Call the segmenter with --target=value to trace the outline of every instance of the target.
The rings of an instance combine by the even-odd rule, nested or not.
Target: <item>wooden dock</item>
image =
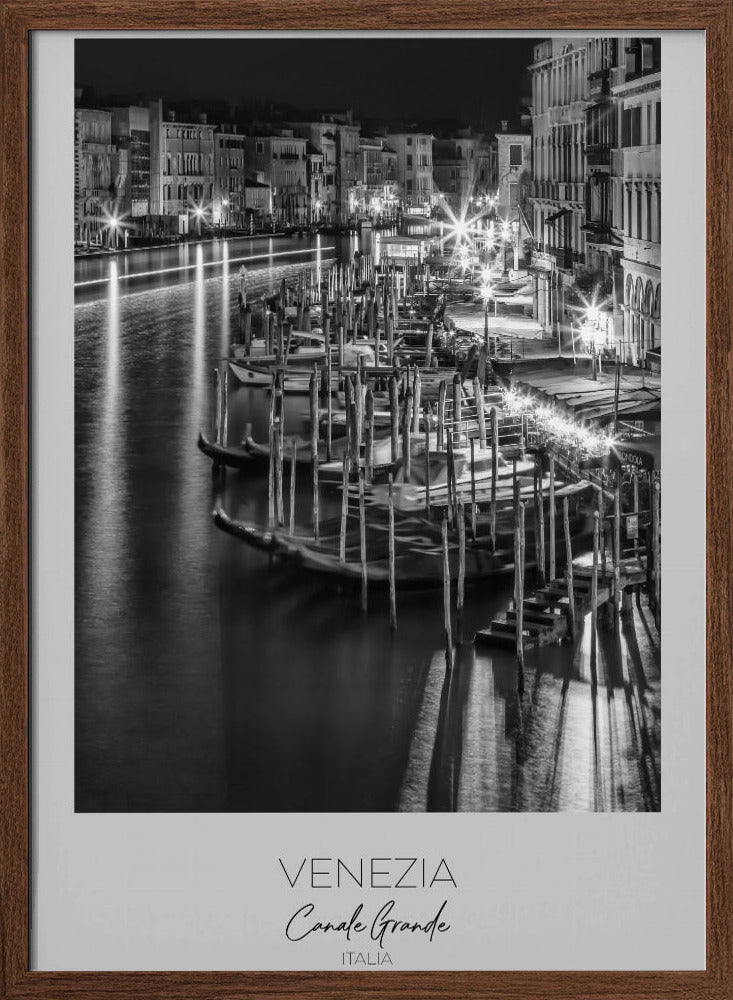
[[[555,578],[523,601],[523,645],[526,650],[563,642],[569,635],[569,602],[567,581]],[[506,612],[504,617],[494,619],[487,627],[476,632],[474,641],[477,645],[514,649],[517,645],[517,609],[512,606]],[[576,619],[587,615],[592,609],[592,563],[584,556],[573,562],[573,588]],[[647,582],[646,557],[621,559],[619,565],[621,590]],[[596,609],[607,603],[614,597],[614,572],[612,562],[608,559],[605,572],[598,571]]]

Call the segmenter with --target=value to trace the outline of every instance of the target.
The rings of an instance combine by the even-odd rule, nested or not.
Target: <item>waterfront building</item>
[[[272,193],[270,185],[266,182],[262,173],[257,173],[244,179],[244,205],[246,216],[246,226],[252,231],[263,228],[272,221]]]
[[[439,205],[445,205],[457,218],[481,205],[488,205],[488,200],[494,196],[497,182],[496,165],[496,146],[484,136],[468,129],[458,131],[455,136],[433,139],[432,149],[434,188],[434,197]]]
[[[291,128],[284,128],[274,132],[257,127],[252,135],[247,136],[245,142],[247,172],[263,174],[264,183],[269,183],[272,193],[272,215],[276,224],[302,225],[308,222],[309,215],[307,175],[307,140],[295,134]]]
[[[610,90],[616,103],[618,147],[613,153],[613,207],[614,233],[622,243],[621,270],[623,327],[622,347],[625,360],[631,363],[645,363],[649,351],[661,346],[661,41],[657,38],[620,38],[618,65]]]
[[[576,269],[585,263],[585,111],[588,92],[587,39],[551,38],[534,45],[533,63],[529,67],[532,83],[532,154],[533,174],[529,201],[532,206],[532,225],[537,251],[532,255],[535,295],[534,314],[546,330],[556,333],[569,321],[568,298],[572,303]]]
[[[308,140],[314,151],[323,157],[322,179],[320,185],[320,205],[317,215],[320,221],[330,224],[337,222],[340,216],[340,200],[338,184],[338,176],[337,131],[334,123],[323,116],[322,121],[288,122],[288,126],[297,135]]]
[[[177,120],[175,111],[169,109],[164,116],[163,102],[159,99],[150,104],[150,212],[155,217],[159,228],[183,234],[194,228],[200,232],[203,226],[211,223],[214,182],[214,125],[208,123],[206,114],[199,115],[196,122]]]
[[[433,203],[433,171],[432,148],[433,137],[430,133],[415,131],[404,131],[387,129],[387,143],[396,152],[395,167],[397,184],[401,194],[403,207],[406,212],[430,215]]]
[[[532,138],[530,132],[530,122],[529,118],[517,128],[509,131],[509,121],[503,121],[501,131],[496,134],[497,163],[496,210],[500,218],[516,221],[519,207],[522,200],[523,188],[528,188],[532,178]]]
[[[307,142],[306,155],[309,216],[309,221],[317,223],[322,221],[323,201],[324,154],[316,150],[312,143]]]
[[[342,222],[354,216],[356,205],[356,195],[355,191],[358,177],[358,172],[360,125],[353,121],[353,114],[350,109],[344,115],[332,116],[336,128],[338,167],[339,205]]]
[[[618,292],[618,280],[622,242],[614,231],[613,194],[615,159],[618,133],[616,100],[612,93],[612,85],[618,73],[618,39],[606,37],[587,39],[587,60],[588,82],[585,122],[586,188],[586,220],[583,228],[586,242],[586,273],[578,278],[580,287],[593,309],[598,310],[601,324],[609,342],[619,342],[623,335],[623,322]]]
[[[396,211],[399,199],[396,178],[396,164],[397,156],[394,150],[389,147],[383,136],[361,136],[359,142],[359,149],[357,179],[354,192],[357,213],[363,217],[378,218],[391,217]]]
[[[247,207],[245,200],[245,136],[237,132],[236,125],[223,124],[214,136],[214,184],[212,208],[212,225],[225,228],[244,229],[248,227]]]
[[[110,241],[109,219],[113,212],[116,200],[116,191],[112,182],[112,159],[113,149],[111,133],[112,116],[109,111],[83,108],[76,108],[74,123],[75,240],[88,243],[105,244]]]
[[[138,106],[108,108],[111,114],[112,164],[112,179],[116,194],[116,211],[128,232],[146,233],[148,225],[150,209],[150,110],[148,106]]]

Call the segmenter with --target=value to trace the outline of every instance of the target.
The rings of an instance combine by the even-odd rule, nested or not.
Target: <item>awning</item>
[[[640,438],[616,443],[611,447],[611,455],[616,465],[631,466],[651,471],[660,469],[661,463],[661,435],[651,435]]]
[[[573,213],[571,209],[564,208],[548,217],[544,221],[545,224],[549,224],[556,221],[565,215],[569,215]]]

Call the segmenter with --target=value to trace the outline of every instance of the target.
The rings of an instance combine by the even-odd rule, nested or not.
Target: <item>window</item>
[[[412,136],[408,136],[406,142],[407,146],[412,147],[413,143],[413,140]]]
[[[262,142],[256,142],[256,153],[259,154],[263,154],[264,152],[264,143]]]
[[[411,168],[413,164],[413,158],[411,154],[408,154],[406,160],[407,158],[407,168]]]
[[[517,207],[518,203],[518,185],[515,181],[509,184],[510,205],[511,209]]]
[[[412,180],[408,179],[406,182],[406,189],[408,194],[411,194],[413,190],[413,184]]]
[[[509,151],[509,162],[511,166],[521,166],[523,161],[523,149],[521,144],[510,144]]]
[[[656,102],[655,109],[656,107],[656,131],[655,140],[657,144],[661,143],[661,102]]]
[[[622,125],[622,145],[625,147],[641,146],[641,106],[623,110]]]

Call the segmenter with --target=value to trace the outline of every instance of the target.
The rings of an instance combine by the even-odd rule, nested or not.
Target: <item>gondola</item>
[[[267,552],[298,568],[342,582],[359,582],[362,574],[359,518],[351,508],[345,535],[345,561],[340,560],[340,518],[333,518],[319,524],[319,540],[301,532],[291,535],[283,526],[272,529],[230,518],[220,506],[212,514],[216,527],[253,547]],[[395,548],[394,567],[395,585],[403,589],[442,586],[442,523],[439,515],[429,518],[418,514],[395,511]],[[495,546],[492,550],[489,515],[486,511],[478,514],[474,541],[467,516],[465,556],[465,581],[471,583],[510,572],[514,567],[514,511],[511,502],[504,502],[497,508]],[[372,507],[365,510],[367,582],[371,586],[382,587],[389,584],[389,540],[387,515],[384,510]],[[577,542],[589,539],[592,528],[590,504],[585,502],[592,490],[589,484],[576,484],[575,500],[570,518],[570,529]],[[535,566],[534,522],[533,506],[527,503],[525,544],[526,568]],[[457,532],[452,529],[449,533],[449,568],[452,581],[457,579],[459,570],[459,550]],[[557,540],[558,559],[564,557],[562,539]]]

